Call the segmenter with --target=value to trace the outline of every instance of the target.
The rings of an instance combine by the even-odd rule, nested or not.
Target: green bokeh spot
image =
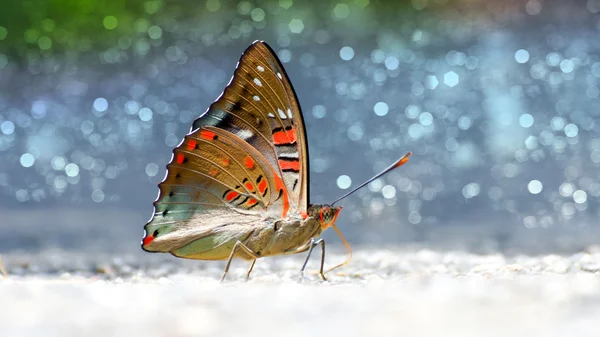
[[[360,7],[363,8],[364,8],[369,4],[369,0],[355,0],[355,4]]]
[[[300,19],[292,19],[289,24],[289,28],[292,33],[301,33],[304,29],[304,24],[302,20]]]
[[[155,39],[160,39],[162,35],[162,30],[160,27],[156,26],[151,26],[148,30],[149,37],[152,39],[157,40]]]
[[[350,10],[350,9],[348,5],[344,3],[339,3],[334,7],[333,12],[333,18],[339,20],[344,19],[349,16]]]
[[[39,33],[37,30],[33,29],[29,29],[24,32],[24,38],[27,43],[36,43],[39,37]]]
[[[254,21],[258,22],[263,21],[265,17],[265,13],[263,9],[259,8],[256,8],[251,11],[251,16]]]
[[[285,9],[289,9],[292,5],[293,4],[293,0],[279,0],[279,6]]]
[[[246,15],[250,13],[252,9],[252,5],[250,2],[246,1],[242,1],[238,4],[237,8],[238,12],[243,15]]]
[[[141,33],[149,31],[149,27],[150,27],[149,23],[146,19],[140,18],[134,22],[134,28],[136,31]]]
[[[163,2],[160,0],[152,0],[150,1],[146,1],[144,4],[144,10],[149,14],[154,14],[158,12],[162,7],[163,6]]]
[[[110,15],[105,17],[104,16],[103,23],[104,27],[109,30],[115,29],[118,25],[118,21],[116,17]]]
[[[220,1],[218,0],[207,0],[206,3],[206,7],[208,11],[213,12],[217,12],[221,7]]]
[[[41,27],[43,31],[47,32],[51,32],[53,31],[55,27],[55,23],[54,20],[48,18],[41,20]]]
[[[4,40],[7,36],[8,35],[8,31],[5,27],[1,26],[0,27],[0,40]]]
[[[52,45],[52,41],[49,37],[45,36],[43,36],[39,38],[38,42],[38,46],[43,50],[47,50],[51,49]]]

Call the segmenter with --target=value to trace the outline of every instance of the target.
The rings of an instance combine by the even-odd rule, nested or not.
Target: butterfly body
[[[308,208],[310,213],[289,215],[286,219],[264,218],[251,223],[236,223],[235,218],[231,218],[224,214],[218,217],[219,221],[213,221],[213,226],[208,230],[200,230],[195,233],[188,231],[177,231],[174,235],[156,233],[152,240],[145,240],[149,243],[142,245],[146,251],[155,252],[169,252],[177,257],[202,260],[226,260],[229,256],[235,244],[238,240],[260,257],[288,254],[294,254],[306,251],[310,246],[311,239],[318,237],[329,225],[333,224],[334,218],[322,219],[321,214],[334,212],[335,218],[341,208],[333,208],[326,205],[315,205]],[[249,260],[254,258],[241,251],[234,256]],[[194,227],[192,223],[192,231]]]

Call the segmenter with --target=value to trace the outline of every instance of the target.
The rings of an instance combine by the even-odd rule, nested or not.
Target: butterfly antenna
[[[357,191],[358,190],[371,182],[376,179],[377,179],[396,168],[401,166],[407,162],[412,153],[409,152],[400,158],[394,163],[382,171],[363,183],[344,195],[333,202],[331,206]]]

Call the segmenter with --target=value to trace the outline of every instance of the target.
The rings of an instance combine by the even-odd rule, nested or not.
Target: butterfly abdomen
[[[319,236],[322,231],[319,221],[313,218],[289,217],[291,218],[274,221],[270,227],[263,229],[264,233],[255,232],[246,240],[245,244],[250,248],[255,247],[262,257],[286,254],[294,254],[306,250],[311,239]]]

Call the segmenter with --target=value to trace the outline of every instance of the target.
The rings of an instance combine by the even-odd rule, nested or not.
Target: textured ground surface
[[[308,272],[304,281],[299,282],[297,272],[302,256],[258,260],[251,281],[242,282],[246,263],[237,260],[225,284],[218,283],[223,263],[184,261],[163,255],[137,254],[123,256],[80,254],[50,251],[38,254],[4,254],[3,259],[10,276],[0,281],[0,326],[5,336],[357,336],[391,333],[419,336],[597,336],[597,320],[600,315],[600,254],[591,251],[565,256],[476,255],[459,252],[440,252],[418,249],[398,249],[377,250],[357,247],[352,263],[338,272],[329,273],[330,282],[320,282],[314,273]],[[344,259],[343,254],[330,253],[326,259],[330,264]],[[316,267],[316,258],[309,266],[312,272]]]

